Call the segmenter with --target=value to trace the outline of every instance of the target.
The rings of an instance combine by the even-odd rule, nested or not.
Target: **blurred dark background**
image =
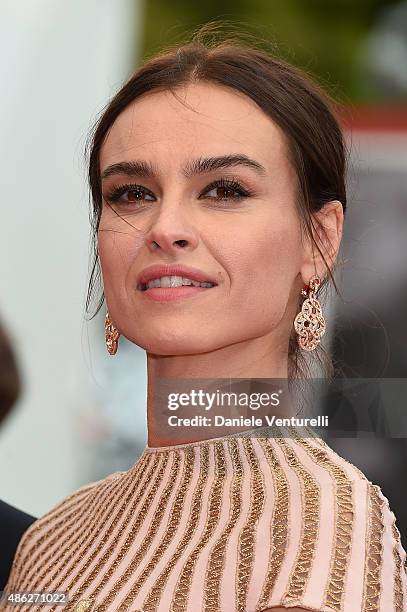
[[[175,0],[170,3],[163,0],[150,0],[144,6],[145,20],[141,52],[148,56],[183,33],[187,34],[203,23],[215,19],[220,19],[239,24],[249,31],[252,26],[255,32],[274,44],[280,56],[311,72],[321,81],[331,87],[331,91],[341,100],[356,102],[368,102],[388,100],[404,102],[406,98],[407,8],[406,3],[387,0],[332,0],[328,3],[323,0],[271,0],[224,0],[220,1],[210,0],[204,3],[191,3],[186,0]]]

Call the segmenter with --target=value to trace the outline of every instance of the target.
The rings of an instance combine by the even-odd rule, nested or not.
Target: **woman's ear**
[[[302,276],[303,282],[307,284],[310,278],[316,274],[322,279],[326,276],[326,266],[324,258],[330,269],[332,269],[338,254],[342,237],[344,217],[342,204],[337,200],[327,202],[318,212],[312,214],[313,237],[319,248],[319,251],[313,241],[309,239],[304,254],[303,264],[300,271]]]

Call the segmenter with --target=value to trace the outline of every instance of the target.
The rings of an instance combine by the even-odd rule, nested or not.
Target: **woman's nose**
[[[191,223],[181,216],[181,212],[172,211],[169,215],[167,210],[167,214],[160,214],[147,233],[145,237],[145,241],[148,249],[155,252],[158,250],[169,253],[176,254],[180,249],[189,250],[193,250],[197,247],[199,239],[197,230]]]
[[[171,250],[175,250],[179,248],[183,248],[188,247],[189,243],[187,239],[180,239],[176,240],[170,245],[168,241],[161,240],[158,242],[153,239],[150,246],[152,250],[157,250],[159,249],[170,252]]]

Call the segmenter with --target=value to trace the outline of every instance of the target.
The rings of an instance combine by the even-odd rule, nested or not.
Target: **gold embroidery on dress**
[[[39,537],[27,551],[25,558],[28,562],[19,570],[19,588],[26,590],[36,590],[43,579],[49,576],[50,568],[55,570],[55,565],[51,560],[49,568],[45,572],[40,573],[44,566],[52,557],[55,552],[52,548],[55,543],[60,549],[61,538],[70,528],[74,529],[78,522],[78,514],[84,506],[84,497],[80,497],[71,504],[70,503],[63,507],[59,512],[53,513],[48,517],[38,520],[33,531],[29,533],[29,542],[31,543],[35,534],[39,529],[43,529],[43,535]],[[94,496],[97,498],[92,505],[95,509],[98,506],[99,496],[110,490],[109,483],[103,483],[98,490],[99,495]],[[57,521],[45,530],[44,528],[48,523],[53,521],[61,515],[63,520]],[[40,547],[44,544],[42,551]],[[73,534],[78,533],[74,530]]]
[[[125,473],[125,477],[116,482],[111,483],[111,490],[108,494],[107,501],[104,501],[104,495],[99,498],[99,506],[94,513],[86,512],[85,519],[76,523],[77,529],[73,528],[73,534],[75,538],[72,542],[70,532],[65,539],[60,542],[61,553],[57,559],[59,563],[63,562],[66,563],[62,567],[58,565],[50,577],[51,568],[48,572],[47,576],[49,579],[45,588],[51,591],[50,584],[57,589],[70,575],[72,570],[74,574],[77,566],[83,561],[83,551],[86,551],[89,542],[104,529],[104,534],[108,533],[108,528],[106,528],[106,522],[112,515],[112,507],[116,510],[119,503],[123,498],[123,489],[129,498],[133,495],[135,490],[139,490],[143,483],[143,479],[139,477],[141,472],[137,469]],[[125,501],[116,513],[120,514],[124,510]],[[146,476],[146,477],[155,470],[156,461],[153,466]],[[88,564],[87,562],[81,571],[86,571]],[[75,580],[71,580],[71,585],[75,584]],[[149,459],[146,464],[150,464]],[[58,582],[53,582],[55,578]],[[146,465],[143,460],[142,464]],[[52,608],[55,610],[56,606]]]
[[[289,523],[288,524],[289,510],[289,486],[283,470],[279,462],[270,439],[266,438],[258,438],[266,456],[271,470],[275,493],[275,499],[272,516],[270,521],[271,535],[271,544],[267,572],[260,597],[255,610],[258,612],[267,607],[271,595],[285,556],[287,547]]]
[[[225,563],[225,554],[226,548],[230,534],[240,515],[242,503],[242,488],[243,468],[241,460],[239,456],[238,444],[236,440],[232,438],[228,441],[229,453],[232,459],[233,471],[231,491],[231,507],[228,522],[222,533],[213,546],[208,560],[205,578],[204,589],[204,598],[202,611],[207,612],[217,612],[221,609],[220,594],[220,587],[222,580]]]
[[[79,601],[72,612],[85,612],[90,609],[91,605],[92,605],[92,601],[88,599],[87,599]]]
[[[342,607],[342,601],[345,589],[345,582],[351,549],[354,517],[354,496],[352,482],[342,468],[329,457],[328,446],[322,447],[315,447],[306,439],[299,437],[295,429],[289,428],[295,439],[307,452],[315,462],[327,469],[335,481],[335,500],[336,504],[335,515],[334,551],[331,559],[330,572],[325,593],[325,604],[335,610],[340,611]]]
[[[42,522],[34,526],[33,534],[43,534],[33,543],[30,532],[24,543],[25,554],[20,555],[21,563],[13,573],[15,582],[21,587],[19,572],[23,570],[25,579],[45,590],[37,575],[55,590],[69,577],[74,586],[81,584],[81,588],[72,592],[72,612],[111,612],[113,600],[121,593],[124,599],[114,611],[155,612],[162,601],[163,591],[171,572],[195,533],[201,512],[208,512],[202,506],[203,486],[207,483],[210,446],[201,445],[200,472],[192,499],[187,525],[175,550],[137,610],[131,606],[141,586],[157,565],[174,537],[184,511],[187,493],[193,473],[194,461],[187,451],[181,483],[177,489],[164,536],[157,547],[129,593],[121,592],[122,586],[134,577],[134,562],[147,553],[162,522],[164,509],[172,495],[169,482],[158,502],[152,493],[154,485],[146,492],[158,470],[157,487],[163,484],[164,467],[157,456],[151,469],[153,454],[142,459],[130,477],[124,471],[109,482],[101,482],[92,497],[93,484],[80,495],[72,495]],[[236,576],[236,610],[247,612],[247,596],[254,565],[255,531],[264,506],[264,480],[258,461],[261,446],[272,474],[274,490],[273,515],[270,519],[271,544],[265,580],[255,610],[259,612],[268,605],[288,546],[289,485],[270,438],[256,438],[256,442],[242,438],[242,445],[232,438],[214,445],[217,483],[211,489],[208,518],[201,537],[183,567],[177,587],[178,598],[171,608],[172,612],[186,611],[194,602],[189,599],[197,557],[213,535],[219,520],[226,476],[225,444],[233,467],[231,486],[226,495],[230,495],[230,512],[225,525],[210,550],[205,576],[202,612],[218,612],[222,603],[220,598],[230,534],[242,511],[242,484],[245,471],[238,452],[244,447],[250,466],[251,483],[249,515],[239,537],[241,555]],[[346,591],[346,577],[352,542],[352,524],[354,512],[353,484],[345,472],[330,454],[331,448],[316,437],[313,442],[297,437],[297,441],[315,462],[329,471],[335,482],[335,528],[330,571],[325,591],[324,603],[330,609],[341,612]],[[367,484],[368,520],[366,539],[366,561],[361,612],[377,612],[380,608],[384,526],[383,514],[384,501],[379,488],[371,483],[353,464],[341,458],[359,473]],[[127,481],[136,485],[138,504],[148,497],[156,510],[146,537],[131,560],[130,564],[98,607],[89,586],[99,594],[129,550],[124,545],[112,562],[117,549],[115,545],[129,522],[123,518],[130,496],[118,511],[117,497],[120,502],[129,489]],[[310,476],[293,446],[279,438],[276,443],[300,478],[304,520],[299,552],[291,576],[284,603],[300,605],[299,592],[305,592],[312,559],[306,555],[303,563],[301,544],[309,551],[311,541],[304,530],[306,521],[312,521],[312,509],[319,505],[319,487],[315,481],[313,505],[308,503]],[[393,561],[392,565],[393,612],[404,612],[404,582],[406,569],[398,530],[394,521],[391,527]],[[111,529],[115,532],[113,546],[106,548],[110,530],[105,528],[109,510],[116,513]],[[85,559],[87,545],[96,535],[102,539],[96,550]],[[102,553],[103,565],[95,572],[88,573]],[[174,485],[176,470],[171,471],[169,477]],[[110,562],[108,572],[102,567]],[[138,505],[133,515],[138,518]]]
[[[236,574],[236,610],[239,612],[247,612],[247,593],[253,569],[255,548],[255,539],[257,524],[264,507],[265,495],[265,488],[264,479],[252,441],[248,438],[242,438],[243,445],[249,462],[251,475],[250,494],[251,501],[249,515],[239,535],[238,546],[238,560]]]
[[[215,458],[215,477],[211,488],[209,501],[207,518],[203,533],[200,538],[197,544],[190,554],[183,566],[175,588],[173,599],[171,603],[170,612],[181,612],[185,610],[188,604],[189,594],[191,586],[193,574],[196,562],[201,551],[207,543],[218,524],[221,512],[221,507],[224,483],[226,475],[225,451],[222,441],[216,441],[213,447]]]
[[[176,492],[175,499],[170,510],[166,530],[148,563],[139,576],[135,577],[135,570],[144,557],[160,526],[169,496],[174,488],[178,474],[180,457],[172,471],[167,485],[160,499],[150,528],[141,545],[123,574],[116,582],[102,603],[101,612],[109,611],[116,592],[121,590],[124,583],[132,580],[133,586],[119,605],[114,606],[116,612],[126,612],[150,574],[164,555],[178,528],[182,515],[186,497],[192,476],[194,461],[194,449],[190,447],[185,450],[185,457],[183,461],[183,471],[180,486]]]
[[[286,603],[294,603],[299,604],[308,582],[312,563],[314,557],[318,533],[320,506],[320,488],[317,482],[301,463],[291,446],[282,438],[277,438],[277,442],[282,448],[289,464],[293,467],[301,482],[302,512],[301,535],[297,557],[295,565],[291,573],[290,580],[282,601],[282,606]]]
[[[145,494],[145,490],[141,490],[129,507],[129,501],[131,501],[131,491],[126,497],[120,509],[116,514],[112,522],[105,527],[104,536],[98,544],[93,550],[85,565],[76,571],[74,577],[66,588],[68,592],[72,592],[74,586],[77,581],[84,573],[95,559],[98,559],[95,565],[92,565],[92,569],[80,587],[75,593],[75,599],[80,598],[83,594],[99,575],[102,569],[114,551],[115,547],[107,545],[106,541],[109,537],[109,534],[113,533],[116,543],[120,539],[128,524],[132,517],[136,516],[136,523],[139,528],[153,502],[163,478],[168,461],[169,456],[169,452],[164,452],[162,456],[162,461],[152,485],[148,491],[142,504],[141,508],[137,510],[138,504]],[[102,580],[105,584],[107,574],[104,574]],[[104,550],[104,554],[99,559],[99,553]],[[77,562],[77,566],[81,565],[81,557]],[[123,518],[123,514],[126,509],[126,514]]]
[[[32,543],[34,538],[35,542],[33,547],[28,548],[25,558],[32,560],[32,548],[37,549],[42,542],[47,540],[52,533],[59,527],[65,523],[67,519],[67,511],[73,510],[72,514],[74,515],[77,508],[80,508],[86,495],[94,488],[94,482],[73,492],[62,500],[58,505],[54,507],[52,514],[43,518],[37,519],[23,535],[21,539],[13,561],[13,567],[18,568],[19,582],[19,586],[23,585],[27,575],[21,576],[20,564],[23,551]],[[44,535],[35,541],[35,535],[50,523],[55,523],[53,522],[61,516],[62,520],[46,529]],[[15,584],[10,584],[8,590],[13,591],[18,590]]]
[[[31,568],[31,573],[28,578],[28,587],[34,590],[41,584],[44,590],[49,590],[48,587],[61,571],[61,569],[68,570],[67,565],[64,557],[69,554],[68,560],[72,558],[78,549],[77,543],[88,534],[94,534],[106,520],[110,512],[111,506],[116,504],[120,498],[122,489],[127,486],[128,481],[132,480],[131,475],[127,475],[119,481],[119,487],[113,479],[108,479],[92,498],[88,506],[83,499],[78,512],[66,515],[62,526],[65,535],[62,539],[59,530],[47,544],[42,553],[36,556],[30,556],[30,565],[27,569],[27,573]],[[55,561],[55,551],[51,548],[55,543],[62,552]],[[46,530],[47,537],[61,524],[57,522],[53,527]],[[42,584],[44,579],[49,579],[46,583]],[[67,570],[65,576],[70,575]],[[63,563],[62,567],[57,565]],[[80,511],[85,508],[85,512]],[[47,551],[48,555],[44,556]]]
[[[382,539],[384,530],[382,511],[383,500],[380,496],[377,485],[373,485],[369,481],[368,486],[368,518],[367,545],[364,582],[363,601],[363,612],[371,611],[375,611],[379,609],[381,587],[380,578],[383,549]]]
[[[395,612],[404,612],[404,606],[405,608],[403,583],[401,577],[407,570],[403,565],[400,553],[401,542],[400,539],[400,534],[395,524],[395,519],[393,513],[393,521],[392,530],[394,542],[393,554],[396,566],[396,569],[394,577],[394,608]],[[366,483],[377,488],[376,490],[381,491],[378,487],[369,481],[360,469],[342,456],[341,459],[355,470]],[[321,439],[317,438],[318,442],[329,450],[333,450]]]
[[[134,554],[129,565],[120,572],[120,576],[114,583],[104,598],[98,605],[98,612],[106,612],[114,607],[115,611],[128,610],[127,600],[132,600],[144,582],[146,569],[134,582],[134,586],[126,596],[125,602],[118,605],[112,606],[112,602],[125,584],[134,577],[135,571],[145,556],[158,530],[172,493],[174,489],[174,484],[178,477],[181,460],[181,455],[179,451],[175,451],[171,467],[170,474],[167,478],[167,482],[161,494],[157,504],[147,532],[140,545]],[[96,587],[89,593],[96,598],[106,585],[133,545],[151,506],[154,502],[158,491],[158,487],[145,500],[140,510],[136,515],[134,511],[129,511],[123,521],[123,527],[119,530],[118,537],[124,531],[127,524],[131,520],[131,527],[124,542],[118,550],[106,550],[102,559],[115,556]],[[191,454],[187,453],[186,469],[187,473],[187,481],[191,471]],[[171,455],[167,450],[166,454],[168,461]],[[160,480],[160,485],[163,480],[164,475]]]
[[[395,523],[395,518],[393,513],[392,533],[394,542],[393,553],[395,564],[394,587],[394,612],[404,612],[405,608],[404,603],[402,580],[402,572],[406,573],[406,568],[404,567],[399,548],[400,544],[400,533]]]
[[[160,574],[151,588],[143,603],[143,611],[148,612],[155,612],[160,602],[163,589],[170,574],[184,550],[192,538],[198,524],[200,514],[203,510],[202,499],[204,487],[208,477],[208,465],[209,451],[207,445],[202,445],[200,459],[200,471],[197,484],[194,493],[191,505],[191,510],[185,532],[175,551],[163,570]]]

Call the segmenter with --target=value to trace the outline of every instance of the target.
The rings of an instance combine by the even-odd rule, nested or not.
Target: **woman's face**
[[[296,175],[288,157],[288,149],[282,132],[250,99],[231,89],[207,83],[199,83],[177,90],[187,107],[166,91],[145,95],[126,108],[115,121],[101,150],[100,165],[102,180],[103,205],[98,236],[98,245],[107,307],[115,325],[125,337],[154,354],[169,355],[201,353],[267,335],[275,342],[287,343],[302,285],[301,270],[304,260],[299,218],[295,207]],[[160,264],[167,265],[179,264],[195,268],[217,284],[212,288],[186,289],[152,289],[144,291],[137,287],[139,276],[145,268]]]

